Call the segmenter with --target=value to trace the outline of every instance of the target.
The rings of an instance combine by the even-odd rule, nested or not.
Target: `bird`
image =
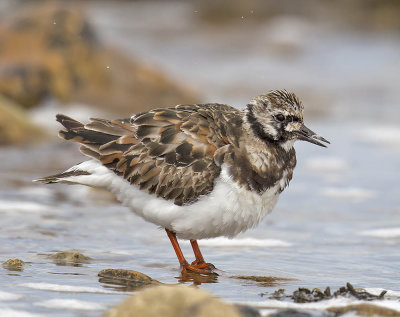
[[[119,201],[145,220],[165,229],[178,259],[182,275],[195,273],[207,275],[216,274],[216,266],[205,261],[196,240],[225,236],[231,238],[258,225],[277,203],[279,195],[289,185],[296,163],[296,154],[293,145],[296,140],[304,140],[323,147],[330,143],[305,126],[303,118],[303,104],[295,94],[286,90],[273,90],[255,97],[241,110],[226,104],[215,103],[179,105],[173,107],[159,108],[136,114],[129,118],[112,120],[92,118],[86,125],[60,113],[55,118],[65,128],[59,131],[59,136],[66,140],[81,143],[80,152],[91,158],[58,174],[37,179],[38,182],[76,184],[106,189],[114,194]],[[177,238],[190,241],[196,259],[191,264],[185,259]]]

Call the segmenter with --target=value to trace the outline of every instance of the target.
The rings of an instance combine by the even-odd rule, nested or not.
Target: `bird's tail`
[[[41,182],[46,184],[59,183],[71,183],[69,184],[75,183],[79,183],[71,181],[76,177],[78,176],[91,175],[89,172],[77,169],[73,169],[75,170],[68,170],[64,172],[49,176],[48,176],[33,180],[33,182]]]
[[[89,124],[84,124],[65,115],[58,114],[55,119],[64,126],[65,130],[60,130],[58,135],[62,138],[69,141],[77,142],[81,144],[80,151],[84,154],[95,159],[81,163],[61,173],[41,178],[33,181],[47,183],[66,183],[73,184],[78,183],[93,186],[85,182],[90,181],[90,177],[81,177],[90,175],[98,171],[98,167],[103,165],[113,171],[122,156],[122,153],[135,143],[134,134],[134,129],[128,119],[118,120],[110,120],[91,118]]]

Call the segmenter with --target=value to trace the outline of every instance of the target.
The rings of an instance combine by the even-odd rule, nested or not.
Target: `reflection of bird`
[[[64,139],[81,143],[81,152],[93,158],[75,166],[60,174],[42,178],[37,181],[48,183],[59,183],[80,184],[107,189],[116,195],[120,201],[146,220],[165,228],[179,260],[183,272],[212,273],[214,266],[204,261],[196,240],[221,236],[232,237],[258,224],[273,208],[279,195],[291,180],[296,161],[293,145],[295,140],[305,140],[324,147],[321,141],[330,143],[303,125],[303,106],[295,95],[284,90],[279,90],[255,97],[242,112],[225,104],[179,105],[173,108],[157,109],[135,115],[125,120],[113,120],[93,119],[86,125],[63,115],[58,115],[57,119],[66,129],[58,134]],[[196,259],[191,265],[186,261],[177,242],[177,237],[190,240]]]

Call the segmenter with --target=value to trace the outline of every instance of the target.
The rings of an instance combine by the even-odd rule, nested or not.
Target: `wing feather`
[[[175,204],[180,205],[192,203],[202,195],[209,193],[213,188],[215,178],[220,174],[220,164],[216,165],[214,155],[217,150],[235,141],[230,140],[227,131],[234,126],[240,125],[239,111],[226,105],[215,104],[205,105],[179,105],[174,108],[158,109],[139,114],[129,119],[117,120],[109,120],[94,118],[86,125],[64,115],[58,115],[57,120],[63,124],[66,130],[60,131],[60,136],[65,139],[81,143],[81,152],[96,159],[132,184],[157,196],[169,200],[174,200]],[[227,120],[226,113],[231,113]]]

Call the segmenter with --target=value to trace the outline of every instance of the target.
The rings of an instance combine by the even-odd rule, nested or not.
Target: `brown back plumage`
[[[85,125],[73,119],[63,115],[57,115],[57,120],[67,129],[60,131],[59,136],[67,140],[78,142],[82,144],[80,149],[82,153],[99,160],[102,164],[130,182],[149,192],[165,199],[173,199],[175,204],[180,205],[193,202],[201,195],[209,193],[213,188],[215,178],[220,174],[220,167],[214,162],[214,155],[217,150],[229,144],[239,142],[233,137],[236,133],[229,133],[229,129],[237,129],[241,124],[239,111],[227,105],[215,104],[205,105],[180,105],[173,108],[157,109],[134,116],[130,119],[118,120],[91,119],[90,123]]]

